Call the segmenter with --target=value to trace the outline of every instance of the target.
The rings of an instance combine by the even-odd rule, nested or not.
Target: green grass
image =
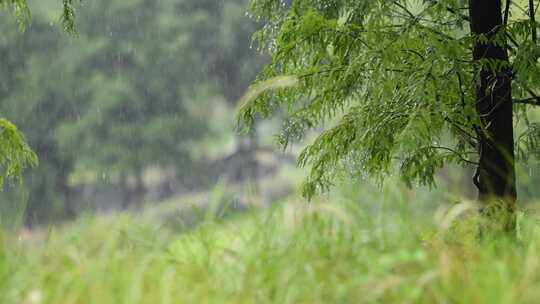
[[[393,193],[388,191],[378,196],[379,204],[367,204],[378,195],[332,197],[333,202],[304,203],[291,201],[263,211],[254,211],[223,220],[206,218],[202,224],[188,231],[178,231],[153,219],[121,215],[82,218],[75,223],[34,234],[17,237],[6,233],[0,242],[0,303],[304,303],[540,303],[540,230],[531,216],[521,217],[519,238],[487,233],[481,240],[471,223],[475,218],[464,213],[454,214],[458,207],[453,207],[451,212],[431,212],[407,202],[415,198],[400,190]]]

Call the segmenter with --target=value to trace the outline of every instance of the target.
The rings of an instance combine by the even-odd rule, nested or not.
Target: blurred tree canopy
[[[245,16],[246,1],[149,0],[93,1],[84,3],[74,20],[76,2],[64,1],[64,12],[60,20],[51,0],[32,4],[32,21],[23,33],[16,33],[19,24],[14,20],[0,20],[3,33],[0,43],[1,89],[0,112],[14,121],[25,133],[31,146],[40,158],[40,166],[27,175],[29,197],[27,223],[41,223],[74,214],[69,202],[73,191],[69,177],[78,172],[111,176],[120,186],[127,187],[127,179],[136,180],[135,191],[143,192],[142,173],[148,167],[174,168],[178,175],[195,175],[197,167],[195,160],[200,158],[191,146],[209,134],[207,117],[200,115],[209,104],[201,99],[212,95],[234,103],[254,76],[262,58],[250,47],[250,35],[258,26]],[[59,22],[69,31],[76,29],[76,38],[55,31],[55,22]],[[27,6],[22,0],[19,4],[9,4],[15,12]]]
[[[286,109],[288,113],[279,141],[285,146],[292,140],[303,137],[308,130],[321,126],[326,130],[300,155],[299,164],[312,168],[303,190],[307,196],[325,190],[341,177],[370,175],[382,179],[397,169],[407,183],[433,184],[435,171],[450,162],[477,168],[475,180],[481,195],[508,198],[511,206],[515,197],[514,154],[523,159],[538,155],[539,125],[533,120],[532,107],[539,105],[540,69],[538,62],[540,47],[537,42],[536,1],[493,1],[462,1],[452,0],[430,1],[385,0],[355,1],[296,0],[292,1],[251,0],[251,12],[255,19],[266,24],[256,35],[261,47],[269,51],[273,57],[252,89],[263,93],[247,99],[240,112],[240,119],[249,126],[255,114],[268,117],[278,109]],[[523,131],[513,140],[512,115]]]

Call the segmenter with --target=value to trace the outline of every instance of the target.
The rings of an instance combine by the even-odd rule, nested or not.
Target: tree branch
[[[461,161],[475,166],[479,165],[479,163],[466,159],[461,153],[455,150],[448,147],[436,146],[430,146],[427,148],[432,149],[444,150],[449,152],[452,154],[456,155]]]
[[[506,0],[506,4],[504,14],[503,24],[506,26],[508,23],[511,0]]]
[[[536,96],[532,97],[523,99],[519,99],[513,100],[513,103],[518,104],[525,104],[537,106],[540,106],[540,97]]]
[[[471,22],[469,16],[466,15],[461,13],[450,7],[446,7],[446,10],[451,13],[458,16],[463,20]],[[431,0],[429,1],[433,4],[438,4],[436,0]]]
[[[517,81],[522,88],[528,92],[531,97],[522,99],[519,99],[513,100],[513,103],[523,104],[527,104],[531,105],[540,106],[540,96],[539,96],[531,89],[524,83],[523,83],[517,79],[516,81]]]
[[[531,24],[532,40],[536,45],[537,39],[537,34],[535,16],[534,0],[529,0],[529,15]]]

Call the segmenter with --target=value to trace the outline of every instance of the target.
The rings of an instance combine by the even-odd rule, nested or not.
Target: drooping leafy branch
[[[30,11],[27,4],[27,0],[0,0],[0,9],[2,9],[10,11],[12,15],[16,18],[19,24],[20,29],[23,30],[26,24],[30,19]]]
[[[483,41],[511,48],[511,66],[514,88],[515,108],[520,117],[528,115],[526,103],[537,100],[535,92],[539,87],[540,69],[536,60],[540,47],[534,42],[536,21],[527,14],[520,14],[521,1],[508,2],[512,10],[504,30],[491,37],[472,35],[469,30],[467,2],[458,0],[422,1],[392,0],[348,1],[298,0],[292,1],[252,0],[250,8],[254,17],[265,22],[266,26],[254,36],[260,46],[271,54],[272,59],[258,79],[264,81],[283,75],[296,78],[296,85],[277,90],[264,91],[241,109],[241,122],[249,126],[257,114],[267,118],[281,108],[288,111],[278,142],[285,146],[292,140],[303,136],[315,127],[325,126],[325,130],[300,156],[299,165],[312,168],[304,186],[304,194],[309,197],[319,191],[325,190],[344,172],[357,176],[369,175],[380,179],[397,169],[407,183],[418,182],[429,185],[434,184],[434,173],[445,164],[451,162],[473,167],[478,161],[478,133],[482,118],[475,109],[475,81],[482,66],[496,72],[509,68],[507,63],[496,60],[471,61],[473,43]]]
[[[31,14],[30,10],[28,6],[27,0],[0,0],[0,9],[5,9],[11,12],[18,22],[22,31],[25,27],[27,22],[31,21]],[[60,17],[62,24],[63,28],[66,32],[74,34],[76,32],[75,23],[75,9],[74,4],[79,0],[62,0],[62,12]]]
[[[27,144],[24,137],[12,123],[5,119],[0,119],[0,185],[3,185],[6,180],[21,182],[22,172],[27,166],[32,166],[37,164],[37,157]]]
[[[78,0],[63,0],[63,5],[61,18],[63,29],[67,32],[71,34],[75,34],[76,32],[75,21],[75,11],[74,2],[78,2]]]

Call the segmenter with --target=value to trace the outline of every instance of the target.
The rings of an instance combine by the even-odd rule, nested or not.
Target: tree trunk
[[[122,209],[126,209],[128,208],[132,198],[131,197],[131,192],[129,188],[127,174],[123,169],[120,174],[119,185],[119,186],[121,193],[122,198],[121,207]]]
[[[135,179],[134,200],[134,204],[135,202],[137,208],[140,208],[144,202],[145,197],[146,193],[147,190],[145,185],[143,176],[144,172],[144,170],[142,166],[137,166],[135,170]]]
[[[259,149],[259,135],[257,126],[256,122],[252,127],[252,128],[249,132],[248,136],[244,136],[238,137],[239,141],[237,151],[245,154],[246,158],[239,171],[239,175],[237,179],[250,181],[256,185],[257,181],[259,168],[258,163],[256,158],[256,154]]]
[[[479,193],[479,200],[485,204],[485,211],[491,211],[496,206],[504,208],[506,214],[510,215],[507,228],[511,229],[514,225],[514,213],[516,205],[516,192],[514,158],[513,116],[512,111],[511,70],[509,66],[501,70],[495,71],[483,64],[477,74],[476,99],[476,110],[480,117],[481,124],[478,128],[479,144],[479,164],[475,180]],[[497,33],[504,32],[501,0],[469,0],[470,23],[471,31],[475,36],[482,35],[490,40],[475,41],[473,53],[473,58],[475,62],[482,60],[495,60],[501,62],[509,63],[508,53],[504,44],[491,42]]]

